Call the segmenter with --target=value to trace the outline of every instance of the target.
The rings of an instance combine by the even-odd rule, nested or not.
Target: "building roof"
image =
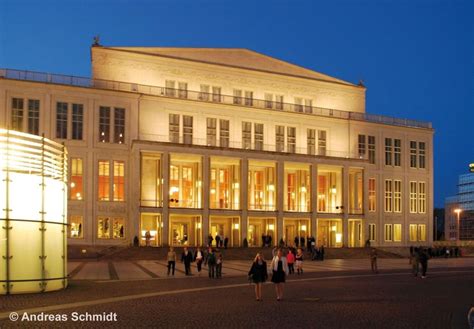
[[[212,64],[222,65],[240,68],[306,78],[319,80],[353,86],[356,86],[349,82],[332,77],[291,63],[268,56],[248,49],[240,48],[185,48],[163,47],[102,47],[108,49],[152,55],[180,59],[202,62]]]

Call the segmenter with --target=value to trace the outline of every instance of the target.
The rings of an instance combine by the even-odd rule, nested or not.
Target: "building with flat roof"
[[[369,239],[374,246],[405,246],[413,244],[431,244],[433,235],[433,130],[430,123],[368,114],[365,110],[366,88],[246,49],[109,47],[96,45],[91,48],[92,79],[0,68],[0,127],[41,135],[66,145],[69,153],[69,201],[68,206],[69,244],[92,245],[130,244],[137,237],[142,245],[205,245],[209,236],[227,238],[230,246],[260,246],[263,236],[271,236],[273,245],[282,240],[290,244],[298,237],[315,237],[317,245],[331,247],[361,247]]]

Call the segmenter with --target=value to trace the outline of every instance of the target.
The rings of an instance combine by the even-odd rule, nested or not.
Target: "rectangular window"
[[[142,152],[141,156],[140,189],[141,189],[140,202],[141,206],[150,207],[162,207],[162,195],[163,183],[161,159],[161,154],[143,154]]]
[[[392,139],[388,138],[385,138],[385,165],[387,165],[391,166],[392,164]]]
[[[216,137],[217,129],[217,120],[214,118],[207,118],[207,130],[206,134],[207,138],[207,146],[216,146],[216,142],[217,136]]]
[[[269,109],[273,108],[273,94],[267,93],[266,92],[264,96],[265,98],[265,108],[269,108]]]
[[[401,140],[399,139],[394,139],[394,166],[401,166]]]
[[[179,143],[179,136],[180,126],[179,128],[180,120],[180,116],[177,114],[169,114],[169,138],[170,142],[175,143]]]
[[[305,99],[305,102],[304,107],[305,113],[311,113],[313,112],[312,101],[311,99]]]
[[[264,125],[262,124],[255,123],[254,128],[254,132],[255,150],[263,150],[264,146]]]
[[[125,109],[123,108],[115,108],[114,111],[114,143],[122,144],[124,143],[125,133]]]
[[[375,164],[376,154],[375,136],[368,136],[368,147],[369,163],[371,164]]]
[[[84,117],[83,108],[83,104],[72,104],[72,139],[75,140],[82,140],[83,138],[83,121]]]
[[[375,212],[376,210],[376,182],[375,178],[369,178],[368,183],[368,187],[369,207],[369,211],[371,212]]]
[[[358,153],[360,158],[365,158],[366,150],[366,136],[364,135],[359,134],[358,137]]]
[[[113,161],[114,169],[114,175],[113,194],[114,196],[113,201],[124,201],[124,185],[125,187],[124,180],[125,173],[124,168],[124,162],[122,161]]]
[[[372,241],[376,241],[376,224],[369,224],[369,240]]]
[[[316,154],[315,153],[316,147],[315,143],[316,137],[315,129],[307,129],[307,154],[312,155]]]
[[[166,80],[165,83],[166,88],[165,89],[165,95],[169,97],[174,97],[176,96],[175,81],[173,80]]]
[[[415,224],[410,224],[409,227],[409,237],[410,241],[417,241],[417,225]]]
[[[24,100],[20,98],[12,98],[12,108],[11,127],[12,129],[18,131],[23,131],[23,127],[24,107]]]
[[[56,113],[56,138],[63,139],[67,139],[68,114],[68,104],[63,102],[57,102]]]
[[[34,100],[30,99],[29,101],[28,99],[28,133],[32,134],[39,135],[39,119],[40,101],[38,100]]]
[[[83,200],[83,160],[80,158],[71,158],[71,166],[70,173],[71,171],[70,182],[70,200]]]
[[[229,121],[230,120],[221,119],[219,121],[220,128],[220,134],[219,139],[220,147],[229,147],[230,126]]]
[[[105,107],[101,106],[99,110],[99,130],[100,142],[107,143],[110,141],[110,107]]]
[[[282,152],[284,151],[285,137],[285,128],[286,127],[277,125],[275,128],[275,134],[276,145],[275,143],[276,149],[274,149],[278,152]]]
[[[422,169],[426,168],[426,146],[425,142],[419,142],[419,168],[423,168]]]
[[[397,242],[401,242],[402,240],[402,224],[394,224],[393,227],[394,232],[393,237],[393,241]]]
[[[385,209],[384,207],[385,212],[392,212],[392,180],[385,180]]]
[[[121,239],[125,238],[124,225],[124,219],[122,218],[114,218],[113,221],[112,232],[113,230],[113,239]]]
[[[295,153],[296,151],[296,128],[294,127],[287,127],[287,152],[290,153]]]
[[[97,237],[100,239],[109,239],[110,237],[110,224],[111,226],[110,218],[108,217],[98,217],[97,220]]]
[[[294,99],[295,103],[294,105],[295,111],[296,112],[303,112],[303,99],[301,98],[296,98]]]
[[[69,238],[79,239],[83,238],[83,216],[71,215],[69,219]]]
[[[251,91],[245,91],[245,105],[248,106],[253,106],[253,92]]]
[[[393,229],[392,224],[385,224],[384,227],[385,228],[384,233],[385,241],[392,241],[393,239]]]
[[[201,84],[200,87],[199,99],[205,101],[209,101],[210,90],[210,86],[208,85]]]
[[[418,182],[418,212],[423,214],[426,213],[426,186],[425,182]]]
[[[410,141],[410,167],[413,168],[417,168],[417,142],[415,141]]]
[[[233,103],[236,104],[242,104],[242,90],[236,89],[234,89],[233,92]]]
[[[191,116],[183,115],[183,140],[184,144],[192,144],[193,142],[193,117]]]
[[[401,180],[395,180],[393,181],[394,187],[394,212],[398,212],[398,213],[402,211],[402,184]]]
[[[98,164],[98,197],[99,201],[109,201],[110,199],[110,167],[109,162],[110,161],[100,160]]]
[[[326,131],[322,130],[318,130],[318,155],[326,156],[324,155],[326,155]]]
[[[424,224],[419,224],[418,227],[418,235],[419,241],[426,241],[426,225]]]
[[[252,122],[242,122],[242,148],[245,149],[250,149],[251,147]]]
[[[221,87],[213,86],[212,89],[212,98],[213,102],[221,102]]]
[[[187,88],[188,86],[186,82],[178,82],[178,97],[181,98],[187,98],[188,96],[188,92]]]
[[[410,213],[417,213],[417,182],[415,181],[410,181]]]
[[[283,110],[284,99],[283,95],[276,95],[275,98],[275,108],[278,110]]]

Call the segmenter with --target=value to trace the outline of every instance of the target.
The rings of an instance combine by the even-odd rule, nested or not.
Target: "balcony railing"
[[[138,138],[142,141],[147,141],[173,143],[188,145],[192,145],[214,147],[218,147],[236,149],[253,150],[258,151],[275,152],[293,154],[303,154],[321,156],[364,160],[368,159],[368,154],[360,154],[356,151],[351,152],[330,150],[328,149],[317,149],[313,152],[309,152],[307,147],[290,147],[290,149],[286,143],[281,149],[280,145],[257,143],[253,142],[249,143],[225,140],[222,144],[220,140],[211,143],[208,139],[195,138],[179,136],[179,138],[173,138],[167,135],[147,134],[140,133]]]
[[[391,125],[409,127],[430,129],[433,125],[429,122],[425,122],[414,120],[402,119],[365,113],[344,111],[299,104],[286,103],[236,96],[217,94],[180,89],[167,88],[159,86],[145,85],[127,82],[97,79],[46,73],[0,68],[0,78],[40,82],[74,86],[100,89],[133,92],[143,94],[199,101],[204,102],[228,104],[285,112],[301,113],[312,115],[336,118],[350,120],[354,120]]]

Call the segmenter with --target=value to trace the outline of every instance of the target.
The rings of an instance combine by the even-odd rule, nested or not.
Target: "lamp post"
[[[456,209],[454,209],[454,211],[457,215],[457,240],[460,241],[460,214],[462,211],[462,209],[458,208]]]

